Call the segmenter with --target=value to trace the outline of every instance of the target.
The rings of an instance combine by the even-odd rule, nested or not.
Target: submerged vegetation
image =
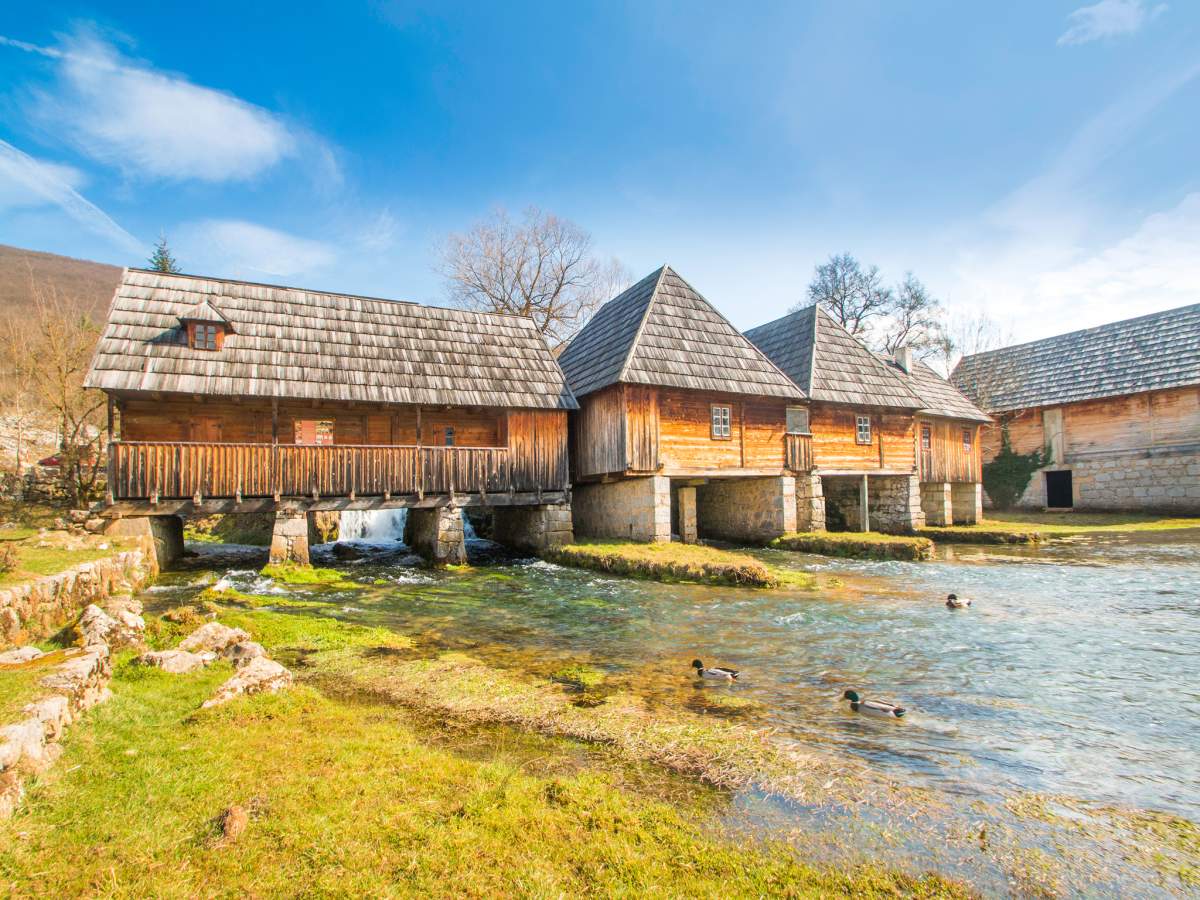
[[[767,546],[776,549],[846,558],[873,559],[924,560],[932,557],[933,544],[927,537],[885,534],[876,532],[808,532],[787,534],[770,542]]]
[[[261,571],[261,574],[281,583],[292,585],[322,585],[335,584],[351,581],[346,575],[335,569],[323,568],[292,563],[267,564]]]
[[[574,543],[550,551],[545,555],[552,561],[564,565],[667,582],[685,582],[760,587],[777,587],[786,584],[798,587],[810,587],[813,582],[810,576],[776,569],[748,555],[705,545],[660,542],[648,543],[625,541],[581,539]]]

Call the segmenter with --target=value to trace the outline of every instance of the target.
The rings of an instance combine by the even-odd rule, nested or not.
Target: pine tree
[[[180,274],[181,270],[170,252],[165,236],[161,236],[155,247],[154,252],[148,261],[150,269],[160,272],[174,274]]]

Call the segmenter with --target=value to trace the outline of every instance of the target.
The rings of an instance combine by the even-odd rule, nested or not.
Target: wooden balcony
[[[439,447],[383,445],[348,445],[320,446],[218,443],[115,442],[110,443],[108,468],[110,501],[204,500],[258,498],[330,498],[391,497],[462,494],[497,495],[518,492],[562,491],[567,488],[565,467],[548,460],[516,458],[507,447]]]
[[[811,471],[813,467],[813,461],[812,438],[811,434],[787,433],[784,437],[785,461],[785,469],[794,473],[806,473]]]

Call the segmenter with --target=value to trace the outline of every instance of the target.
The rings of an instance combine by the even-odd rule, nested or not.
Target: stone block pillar
[[[922,482],[920,486],[921,502],[921,508],[925,515],[926,524],[933,526],[944,526],[952,524],[955,520],[953,513],[952,496],[952,484],[943,482]]]
[[[692,486],[684,486],[677,489],[678,516],[679,537],[682,543],[693,544],[698,541],[697,494],[696,488]]]
[[[982,520],[982,502],[983,492],[981,483],[953,483],[951,487],[952,515],[954,524],[975,524]]]
[[[184,554],[183,523],[179,516],[169,515],[156,516],[132,517],[113,519],[108,522],[104,529],[106,535],[114,537],[151,538],[153,542],[155,555],[159,569],[166,569]]]
[[[871,530],[896,533],[910,532],[925,525],[925,516],[922,509],[920,484],[917,474],[907,475],[868,476],[868,505]]]
[[[587,537],[622,539],[652,542],[669,542],[671,534],[670,478],[656,475],[647,477],[631,478],[605,483],[580,484],[574,487],[572,493],[572,512],[575,534]]]
[[[753,543],[761,543],[795,530],[797,509],[795,479],[791,476],[773,477],[732,478],[712,481],[697,490],[698,530],[701,536]]]
[[[801,532],[822,531],[826,530],[826,515],[825,500],[821,476],[812,473],[795,476],[796,506],[796,530]]]
[[[270,564],[294,563],[302,565],[310,565],[310,515],[303,510],[280,508],[276,514],[269,554]]]
[[[407,515],[404,538],[404,542],[417,553],[437,565],[451,564],[458,565],[467,563],[465,536],[461,511],[452,505],[430,508],[410,508]]]
[[[499,506],[493,508],[493,534],[495,540],[514,549],[537,553],[572,542],[573,538],[572,510],[569,504],[529,506]]]

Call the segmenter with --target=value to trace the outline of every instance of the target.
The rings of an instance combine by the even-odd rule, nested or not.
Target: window
[[[731,407],[714,405],[711,408],[711,438],[716,439],[731,439]]]
[[[298,445],[330,446],[334,444],[334,420],[295,419],[294,424],[294,442]]]
[[[455,428],[449,426],[444,429],[444,442],[445,446],[455,446]]]
[[[856,443],[868,445],[872,443],[872,435],[870,417],[865,415],[856,416]]]
[[[786,410],[786,429],[788,434],[810,434],[809,409],[802,407],[788,407]]]
[[[217,324],[193,323],[190,327],[190,344],[193,349],[209,351],[215,351],[219,349],[219,334],[221,330]]]
[[[971,429],[965,428],[962,431],[963,448],[965,452],[972,452],[973,438]]]
[[[921,426],[920,441],[921,449],[927,451],[931,449],[931,426],[924,424]]]

